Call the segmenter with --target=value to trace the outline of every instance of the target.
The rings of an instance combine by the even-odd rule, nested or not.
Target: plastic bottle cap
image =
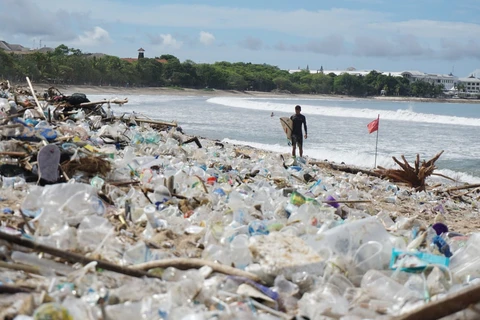
[[[150,214],[155,212],[156,210],[155,206],[151,205],[148,205],[144,207],[144,211],[146,214]]]

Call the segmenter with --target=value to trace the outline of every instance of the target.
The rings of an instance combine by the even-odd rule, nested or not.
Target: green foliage
[[[345,73],[337,76],[333,73],[323,74],[323,67],[321,73],[311,73],[307,70],[292,73],[267,64],[256,64],[241,62],[234,63],[223,61],[210,64],[202,63],[198,64],[191,60],[182,61],[170,54],[164,54],[154,59],[146,58],[133,61],[128,61],[109,55],[98,57],[83,53],[78,49],[70,48],[61,44],[52,52],[15,55],[0,50],[0,78],[7,79],[16,82],[23,82],[26,75],[36,82],[48,82],[54,84],[79,84],[125,86],[167,86],[173,88],[195,88],[210,91],[215,89],[232,90],[248,90],[269,92],[275,90],[306,94],[340,94],[358,96],[380,95],[381,90],[385,90],[386,95],[404,96],[435,97],[442,94],[443,86],[419,81],[410,83],[407,78],[385,75],[374,70],[365,76],[358,76]],[[461,84],[458,89],[462,89]]]

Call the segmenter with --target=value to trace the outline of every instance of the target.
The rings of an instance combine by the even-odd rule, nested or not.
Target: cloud
[[[176,39],[170,34],[159,34],[161,35],[149,36],[152,44],[170,48],[177,49],[181,48],[183,44],[183,42]]]
[[[93,30],[85,31],[83,35],[78,36],[78,37],[73,43],[78,46],[83,46],[90,47],[98,45],[109,44],[113,42],[108,32],[102,28],[97,26],[92,29]]]
[[[89,23],[88,14],[84,13],[68,12],[59,8],[55,11],[51,11],[41,3],[38,4],[28,0],[3,0],[2,10],[0,10],[0,31],[9,37],[22,36],[33,38],[41,38],[42,40],[59,41],[70,41],[75,39],[78,35],[74,31],[74,25],[83,25]]]
[[[374,33],[380,32],[387,35],[398,34],[415,34],[415,36],[419,38],[440,39],[446,38],[459,39],[472,38],[477,37],[480,32],[480,24],[460,22],[426,20],[425,20],[406,20],[408,21],[393,22],[371,23],[369,26]]]
[[[416,19],[402,18],[401,12],[395,12],[389,6],[375,5],[380,2],[389,3],[385,0],[348,0],[342,5],[369,8],[358,10],[332,7],[319,10],[297,9],[293,10],[241,8],[228,5],[223,6],[178,4],[163,4],[159,1],[152,5],[124,1],[102,0],[65,1],[51,0],[2,0],[3,7],[9,9],[0,11],[0,34],[25,44],[35,38],[42,41],[70,43],[81,40],[88,44],[87,34],[97,26],[112,31],[107,39],[113,36],[114,25],[138,29],[135,39],[119,35],[119,41],[142,41],[142,32],[158,35],[147,35],[151,43],[176,49],[215,45],[236,48],[231,44],[237,44],[252,51],[252,55],[266,49],[328,55],[333,58],[338,55],[353,54],[362,57],[427,58],[448,60],[463,59],[478,59],[480,24],[472,17],[449,16],[447,21],[420,18]],[[467,10],[472,13],[480,6],[477,0],[464,0],[451,6],[451,10]],[[427,4],[423,4],[415,16],[421,17],[429,5],[435,8],[435,0],[430,0]],[[403,0],[402,9],[419,6],[418,0]],[[276,39],[283,39],[272,47]],[[183,35],[175,34],[180,29]],[[228,37],[221,36],[228,32]]]
[[[322,54],[333,55],[338,55],[344,53],[344,40],[343,36],[339,35],[331,35],[319,40],[311,40],[304,46],[306,51]]]
[[[69,20],[81,21],[80,16],[97,22],[110,23],[120,23],[156,27],[211,29],[240,29],[272,31],[305,38],[314,38],[324,35],[334,27],[337,34],[342,34],[344,38],[353,41],[357,36],[375,33],[390,36],[394,34],[414,34],[418,37],[453,38],[472,38],[480,33],[480,24],[450,21],[419,20],[390,21],[395,14],[382,12],[389,9],[378,5],[375,10],[356,10],[340,8],[334,8],[323,10],[293,10],[251,9],[222,6],[175,4],[146,6],[141,4],[103,0],[66,1],[50,0],[4,0],[9,9],[0,13],[3,26],[8,22],[10,29],[20,30],[27,28],[29,33],[44,32],[53,33],[62,32]],[[350,0],[350,2],[376,3],[382,0]],[[55,14],[63,11],[63,19]],[[25,25],[24,20],[34,22]],[[115,12],[106,16],[105,12]],[[182,19],[177,19],[181,13]]]
[[[345,47],[345,41],[343,36],[334,34],[333,35],[329,35],[321,39],[314,39],[302,44],[287,44],[282,41],[273,46],[274,49],[280,51],[308,52],[312,52],[317,54],[334,55],[335,56],[346,52]]]
[[[214,35],[208,32],[201,31],[199,37],[199,41],[203,44],[207,46],[212,45],[215,40],[215,39]]]
[[[72,19],[80,23],[86,19],[94,21],[97,26],[100,20],[104,23],[119,23],[155,27],[211,29],[260,30],[277,32],[304,38],[313,38],[325,36],[334,27],[337,34],[342,34],[346,40],[353,41],[357,36],[373,34],[386,36],[414,34],[417,38],[454,38],[468,39],[477,37],[480,32],[480,24],[453,21],[415,20],[391,21],[396,12],[389,13],[381,12],[389,9],[383,6],[376,6],[375,10],[356,10],[340,8],[334,8],[323,10],[293,10],[251,9],[222,6],[175,4],[146,6],[141,4],[103,0],[66,1],[50,0],[2,0],[7,2],[8,9],[0,12],[2,24],[0,32],[7,24],[9,29],[28,34],[37,34],[41,32],[49,34],[56,34],[69,29],[67,25]],[[350,0],[350,2],[376,3],[382,0]],[[34,22],[26,24],[25,20]],[[106,15],[105,12],[115,12]],[[177,19],[180,14],[183,19]],[[471,5],[477,1],[470,1]],[[413,5],[414,1],[408,2]]]
[[[255,51],[261,50],[264,46],[264,44],[262,40],[249,36],[243,40],[239,42],[239,45],[243,48],[244,48]]]
[[[390,38],[384,37],[360,36],[355,38],[352,54],[367,57],[432,57],[434,53],[433,50],[426,46],[421,45],[417,38],[412,35],[401,35]]]
[[[365,36],[359,36],[355,39],[352,54],[367,57],[399,57],[446,60],[455,61],[472,58],[476,59],[480,59],[480,41],[474,40],[460,40],[447,38],[439,40],[434,49],[429,44],[421,42],[417,36],[411,35],[402,35],[389,38]]]
[[[334,8],[329,10],[308,11],[303,9],[288,11],[284,11],[269,9],[255,9],[224,7],[218,7],[207,5],[190,5],[182,4],[149,6],[148,9],[143,5],[109,1],[105,0],[85,0],[81,2],[73,1],[60,3],[56,0],[29,0],[46,7],[61,8],[70,12],[88,12],[91,18],[114,23],[122,22],[128,24],[156,27],[216,29],[222,30],[229,29],[259,29],[283,33],[296,36],[307,37],[315,37],[322,33],[321,30],[327,30],[334,25],[337,33],[347,34],[370,22],[387,22],[385,13],[366,10],[354,10]],[[115,14],[105,15],[104,12],[115,12]],[[87,8],[94,8],[92,12]],[[180,14],[183,19],[178,19]]]
[[[132,35],[125,35],[127,36],[123,36],[122,39],[128,42],[133,43],[136,41],[136,36]]]
[[[465,58],[473,58],[480,59],[480,42],[475,40],[469,40],[465,42],[461,42],[457,40],[447,39],[441,39],[441,46],[442,50],[440,54],[440,58],[443,58],[449,60],[459,60]]]
[[[381,5],[385,4],[385,1],[383,0],[347,0],[348,2],[355,3],[371,5]]]

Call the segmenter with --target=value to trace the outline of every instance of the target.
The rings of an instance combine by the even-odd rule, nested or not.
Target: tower
[[[143,48],[139,48],[141,49],[138,49],[138,59],[140,59],[144,58],[144,54],[145,50]]]

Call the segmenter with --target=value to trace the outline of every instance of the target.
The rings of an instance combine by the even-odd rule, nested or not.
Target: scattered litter
[[[395,317],[400,319],[437,318],[453,315],[478,303],[480,268],[480,234],[472,227],[459,228],[456,220],[465,217],[478,217],[479,199],[474,186],[429,185],[439,154],[427,162],[416,161],[414,166],[394,160],[404,169],[375,172],[339,166],[306,158],[293,159],[289,156],[190,136],[174,121],[151,119],[136,113],[115,114],[129,99],[91,100],[83,93],[65,95],[52,86],[42,95],[36,94],[29,80],[29,88],[13,87],[7,82],[0,82],[0,165],[2,210],[0,214],[0,288],[2,296],[0,315],[9,319],[266,319],[353,319]],[[382,179],[382,174],[398,183]],[[440,304],[450,300],[456,303]]]

